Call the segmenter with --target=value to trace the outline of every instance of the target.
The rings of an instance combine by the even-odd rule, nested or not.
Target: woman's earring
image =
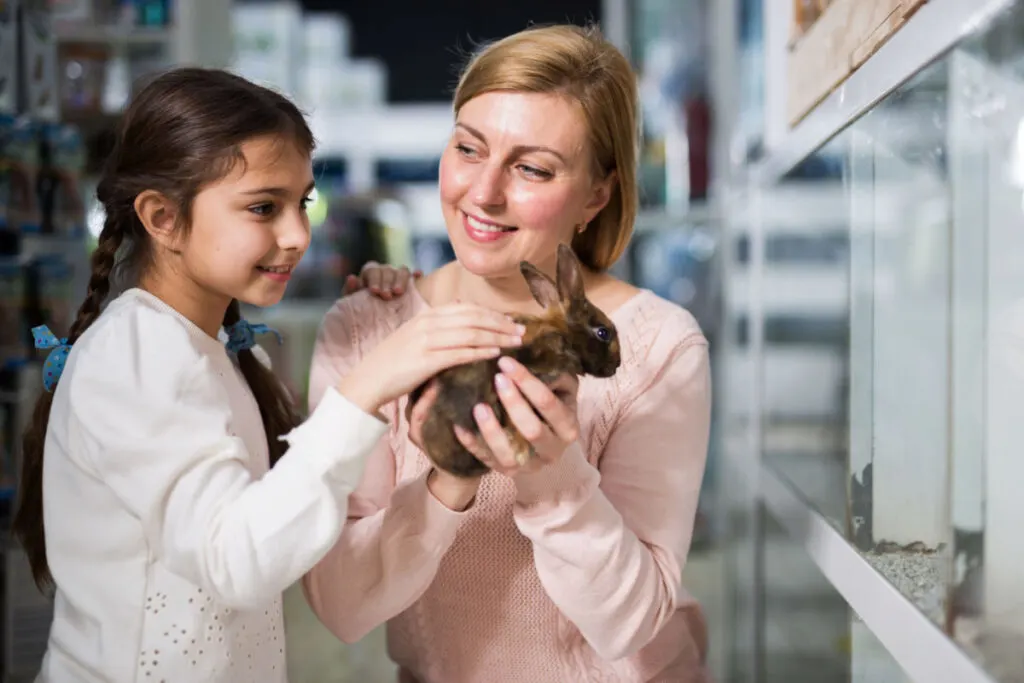
[[[581,234],[586,230],[587,224],[588,223],[582,222],[576,227],[576,233]]]

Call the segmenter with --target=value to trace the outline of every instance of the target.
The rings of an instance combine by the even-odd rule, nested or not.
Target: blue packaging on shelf
[[[76,127],[65,124],[45,124],[42,129],[44,162],[41,166],[39,188],[43,232],[82,238],[86,233],[86,216],[84,200],[81,191],[81,174],[86,164],[86,149],[80,132]]]
[[[16,117],[12,122],[4,149],[8,172],[7,203],[9,226],[20,232],[28,234],[39,233],[42,229],[38,192],[38,179],[40,156],[40,124],[27,117]]]

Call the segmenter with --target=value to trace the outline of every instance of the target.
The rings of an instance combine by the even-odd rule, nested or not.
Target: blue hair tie
[[[226,327],[225,330],[229,337],[226,346],[227,350],[236,354],[242,351],[251,349],[256,344],[255,335],[260,334],[273,333],[277,338],[279,344],[284,343],[281,334],[276,330],[262,323],[252,324],[241,318],[239,321]]]
[[[62,373],[71,347],[66,338],[57,338],[46,325],[42,325],[32,328],[35,348],[40,349],[52,349],[45,360],[43,371],[43,383],[46,390],[52,392]]]

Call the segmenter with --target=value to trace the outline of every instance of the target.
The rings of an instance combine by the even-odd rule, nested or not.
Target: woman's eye
[[[300,204],[303,210],[307,210],[310,204],[312,203],[313,199],[307,196],[302,199]]]
[[[518,168],[525,174],[530,177],[537,179],[549,179],[552,175],[550,172],[527,165],[521,163]]]
[[[475,156],[475,151],[467,145],[459,143],[455,146],[458,152],[464,156],[470,157],[471,156]]]

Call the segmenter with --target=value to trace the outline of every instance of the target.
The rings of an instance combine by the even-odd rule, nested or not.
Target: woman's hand
[[[451,510],[462,511],[469,507],[475,497],[480,481],[480,477],[458,477],[435,467],[428,476],[427,485],[432,495],[440,502]],[[409,440],[422,451],[422,429],[431,408],[437,397],[439,385],[433,381],[424,391],[409,413]]]
[[[564,375],[556,380],[550,387],[529,372],[521,364],[506,356],[498,360],[502,372],[495,377],[499,398],[508,414],[510,421],[533,447],[534,457],[521,466],[517,461],[515,450],[489,406],[481,404],[474,407],[474,414],[480,433],[480,438],[459,427],[455,428],[456,437],[465,448],[491,469],[511,476],[520,471],[532,471],[556,461],[578,437],[579,429],[576,412],[578,380],[575,376]]]
[[[376,413],[381,406],[409,392],[441,371],[456,365],[496,357],[502,348],[520,346],[525,329],[501,313],[469,303],[458,303],[427,310],[403,324],[366,355],[361,361],[338,385],[338,391],[367,412]]]
[[[372,295],[384,300],[389,300],[404,293],[409,285],[410,279],[414,280],[422,277],[422,271],[418,270],[411,271],[406,265],[398,268],[369,260],[362,268],[359,275],[348,275],[345,282],[343,294],[348,295],[367,287]]]

